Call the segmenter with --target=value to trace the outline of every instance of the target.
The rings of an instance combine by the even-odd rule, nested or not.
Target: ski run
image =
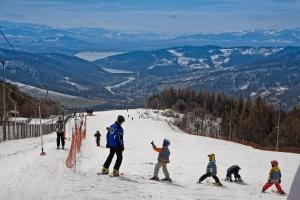
[[[88,200],[99,199],[104,200],[125,199],[172,199],[231,200],[235,199],[244,200],[268,200],[287,199],[287,195],[283,196],[273,192],[274,186],[265,193],[261,193],[262,186],[266,183],[271,166],[269,161],[277,159],[282,173],[282,187],[288,194],[299,164],[300,154],[274,152],[258,150],[247,146],[220,140],[186,134],[175,127],[166,122],[166,119],[150,111],[150,118],[146,117],[144,109],[136,109],[132,110],[122,110],[99,112],[87,117],[87,138],[82,142],[81,151],[77,156],[76,169],[68,169],[65,164],[70,146],[70,127],[72,127],[72,118],[66,126],[66,150],[56,150],[56,133],[44,136],[44,149],[47,154],[44,156],[40,156],[41,149],[40,138],[34,138],[10,141],[0,143],[0,200],[49,200],[55,199],[60,200],[64,199],[75,200],[83,199]],[[101,170],[109,151],[105,146],[106,127],[113,123],[118,115],[123,115],[127,121],[123,124],[124,132],[125,151],[123,153],[123,162],[120,169],[124,176],[116,177],[97,175]],[[157,146],[161,146],[164,138],[169,139],[171,143],[169,147],[171,154],[168,169],[174,183],[166,183],[148,180],[153,176],[154,167],[157,161],[157,153],[152,150],[151,141],[155,142]],[[219,177],[224,187],[212,187],[213,178],[209,178],[201,184],[197,184],[199,177],[205,173],[208,160],[207,155],[211,153],[215,154]],[[240,173],[246,185],[230,183],[223,181],[226,175],[227,168],[237,163],[241,168]],[[96,146],[94,134],[97,129],[101,134],[101,147]],[[115,161],[115,157],[110,167],[110,174]],[[164,178],[162,171],[160,171],[159,178]]]

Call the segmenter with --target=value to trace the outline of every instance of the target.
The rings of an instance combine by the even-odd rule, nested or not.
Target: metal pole
[[[3,136],[3,141],[7,140],[6,139],[6,104],[5,89],[5,62],[1,60],[1,62],[3,66],[3,116],[2,120]]]
[[[42,152],[39,154],[42,156],[46,154],[43,149],[43,138],[42,125],[41,110],[41,106],[39,103],[39,111],[40,125],[40,134],[41,138]]]
[[[14,139],[18,139],[16,135],[18,134],[16,134],[17,128],[17,124],[16,120],[17,114],[17,106],[15,101],[14,103],[15,117],[14,124],[15,128],[14,129]]]
[[[281,103],[279,103],[279,110],[278,117],[277,132],[277,138],[276,147],[276,151],[278,151],[279,141],[280,126],[280,121],[281,107]]]
[[[230,119],[230,128],[229,137],[229,141],[231,141],[232,133],[232,104],[231,106]]]

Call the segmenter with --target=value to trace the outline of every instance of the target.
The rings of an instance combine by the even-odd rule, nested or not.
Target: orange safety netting
[[[81,127],[79,127],[75,124],[73,128],[72,129],[72,141],[68,156],[66,160],[66,165],[68,168],[72,168],[76,167],[76,156],[80,151],[82,140],[86,138],[86,117],[85,115],[83,126]]]

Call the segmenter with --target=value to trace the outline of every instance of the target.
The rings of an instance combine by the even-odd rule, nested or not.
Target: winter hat
[[[215,154],[213,153],[208,155],[210,161],[215,161]]]
[[[125,122],[125,118],[121,115],[120,114],[117,118],[117,122],[120,123],[121,123]]]
[[[163,146],[166,147],[170,145],[170,141],[168,139],[164,139],[163,142]]]
[[[272,160],[271,163],[272,167],[278,166],[278,161],[274,160]]]

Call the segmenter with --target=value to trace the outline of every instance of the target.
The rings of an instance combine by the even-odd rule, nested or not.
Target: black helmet
[[[120,123],[121,123],[125,122],[125,118],[121,115],[120,114],[117,118],[117,122]]]

